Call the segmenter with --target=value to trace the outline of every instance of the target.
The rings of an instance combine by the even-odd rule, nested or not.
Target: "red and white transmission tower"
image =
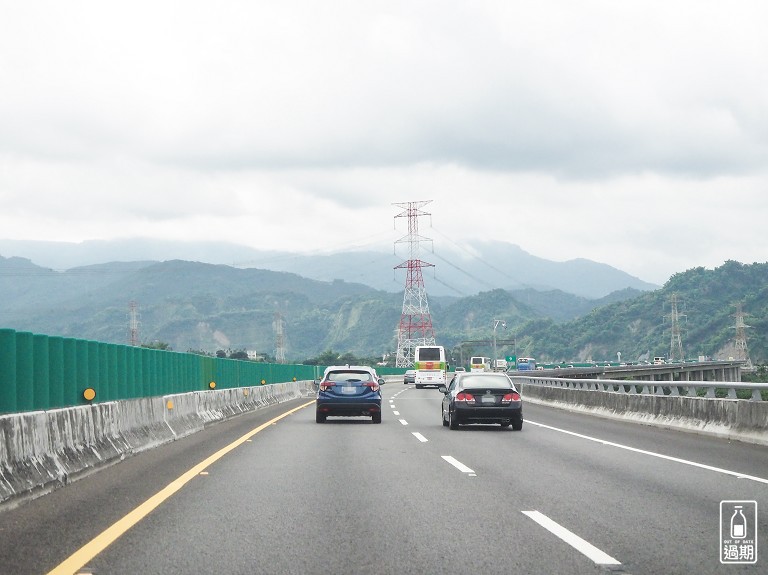
[[[404,209],[395,218],[408,217],[408,234],[394,243],[409,243],[409,259],[393,269],[405,268],[407,272],[401,317],[398,329],[398,345],[396,355],[396,367],[409,367],[413,365],[415,349],[419,345],[434,345],[435,337],[422,272],[422,267],[434,267],[434,265],[419,259],[419,245],[421,241],[431,241],[431,239],[420,236],[418,232],[418,217],[429,214],[420,209],[433,200],[392,204]]]

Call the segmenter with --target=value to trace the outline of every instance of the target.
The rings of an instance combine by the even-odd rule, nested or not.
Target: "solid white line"
[[[428,441],[423,435],[417,432],[413,432],[412,434],[421,442],[424,443]]]
[[[462,472],[467,473],[473,474],[475,473],[472,469],[468,467],[451,456],[441,456],[444,460],[452,465]]]
[[[399,420],[402,425],[407,426],[408,424],[406,420],[402,419]]]
[[[537,511],[521,511],[527,516],[571,546],[586,556],[595,563],[599,565],[621,565],[621,563],[612,557],[549,518],[545,515]]]
[[[606,445],[674,462],[728,475],[742,479],[746,479],[761,483],[768,484],[768,479],[763,478],[695,462],[658,453],[640,449],[573,432],[528,420],[526,420],[526,423],[584,439]]]

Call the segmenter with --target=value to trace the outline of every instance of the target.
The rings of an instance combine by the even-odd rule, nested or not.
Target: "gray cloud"
[[[655,283],[686,267],[717,264],[725,259],[764,260],[766,201],[768,151],[768,84],[761,73],[768,40],[761,27],[768,18],[768,4],[755,0],[729,3],[682,1],[656,6],[638,2],[444,2],[368,1],[251,3],[232,0],[221,2],[136,2],[126,7],[97,1],[16,3],[5,7],[0,27],[0,202],[0,228],[8,238],[79,240],[142,235],[172,239],[218,239],[285,249],[326,249],[368,241],[391,242],[393,202],[433,198],[436,224],[459,238],[492,237],[515,243],[534,254],[555,259],[582,257],[604,261]],[[346,234],[318,233],[321,222],[347,221]],[[729,227],[734,219],[749,235],[734,234]]]

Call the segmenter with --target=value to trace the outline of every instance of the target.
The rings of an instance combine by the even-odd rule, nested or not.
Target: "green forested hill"
[[[381,356],[395,351],[403,295],[343,281],[315,281],[296,274],[183,261],[112,263],[58,272],[35,266],[26,260],[0,257],[0,327],[111,342],[127,342],[129,331],[129,303],[138,303],[140,341],[168,343],[174,351],[252,350],[274,356],[276,348],[275,314],[282,318],[286,356],[290,361],[301,361],[329,350],[365,357]],[[533,356],[543,361],[615,360],[619,351],[624,361],[633,361],[645,354],[667,356],[670,345],[670,300],[674,293],[679,301],[683,347],[686,356],[734,357],[735,303],[741,302],[746,316],[748,343],[753,362],[764,362],[768,356],[766,333],[768,310],[768,264],[727,263],[714,270],[698,268],[674,275],[661,289],[649,292],[623,289],[597,301],[556,290],[549,291],[496,289],[463,298],[438,297],[429,300],[438,342],[453,350],[467,340],[491,340],[493,319],[505,320],[507,327],[497,329],[498,340],[516,339],[518,346],[499,346],[499,353]],[[489,344],[469,344],[464,352],[490,354]]]
[[[768,343],[766,336],[768,309],[768,263],[746,265],[731,261],[713,270],[698,268],[676,274],[659,290],[642,294],[630,299],[594,309],[582,317],[559,324],[550,319],[537,319],[520,326],[521,346],[526,354],[548,360],[615,360],[620,351],[624,360],[635,360],[646,354],[668,356],[672,339],[671,304],[673,294],[677,299],[683,350],[686,357],[695,358],[702,355],[717,358],[735,357],[734,343],[736,319],[736,303],[741,302],[745,314],[746,332],[752,362],[764,363],[768,357]]]

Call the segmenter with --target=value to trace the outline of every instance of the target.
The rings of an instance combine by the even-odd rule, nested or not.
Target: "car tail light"
[[[320,390],[322,391],[326,391],[337,384],[333,383],[335,382],[328,381],[324,381],[326,382],[321,382],[320,386]]]
[[[474,404],[475,400],[473,396],[469,393],[465,392],[460,392],[456,397],[456,402],[462,402],[468,404]]]
[[[521,396],[517,392],[513,392],[505,395],[502,399],[502,403],[510,403],[514,401],[516,402],[521,400]]]
[[[379,390],[380,388],[378,383],[374,382],[366,382],[368,383],[364,383],[364,386],[370,388],[372,392],[380,391]]]

